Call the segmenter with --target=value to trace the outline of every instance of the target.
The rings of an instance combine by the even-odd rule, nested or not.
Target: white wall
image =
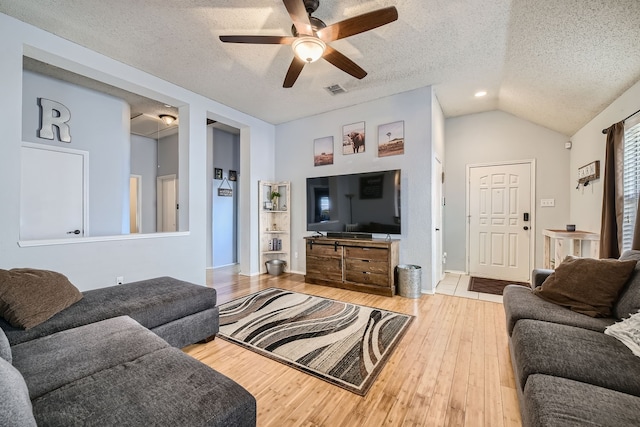
[[[400,247],[400,262],[421,265],[423,274],[422,279],[423,291],[432,292],[434,288],[431,277],[431,243],[433,236],[431,210],[432,114],[433,93],[429,86],[404,93],[282,124],[276,127],[276,145],[275,172],[277,180],[291,181],[291,196],[290,207],[292,223],[291,245],[293,253],[291,271],[305,272],[305,249],[303,237],[311,234],[306,231],[306,178],[311,177],[394,169],[402,169],[402,190],[401,211],[402,231]],[[377,126],[401,120],[405,121],[405,154],[401,155],[377,158]],[[366,144],[364,154],[342,155],[342,125],[365,121]],[[334,136],[334,165],[313,166],[313,140],[328,136]]]
[[[201,284],[205,283],[207,206],[206,163],[206,117],[241,128],[242,188],[253,189],[240,195],[240,216],[248,227],[242,232],[241,268],[244,273],[253,274],[259,272],[257,220],[257,179],[274,179],[273,159],[275,128],[271,125],[58,37],[0,13],[0,58],[0,91],[2,98],[0,105],[0,183],[4,209],[0,209],[0,268],[29,267],[57,270],[65,274],[83,291],[113,284],[116,276],[124,276],[127,282],[165,275]],[[79,239],[73,244],[26,247],[19,247],[19,205],[20,147],[23,121],[22,96],[23,54],[82,75],[179,107],[180,121],[180,229],[188,232],[167,235],[159,233],[131,238],[120,237],[96,242]]]
[[[25,70],[23,78],[22,117],[22,141],[85,151],[89,152],[89,231],[88,236],[102,236],[129,233],[129,177],[130,163],[129,106],[123,100],[98,92],[34,73]],[[38,138],[38,130],[40,126],[40,109],[38,105],[38,98],[43,98],[59,102],[70,110],[71,118],[68,123],[70,128],[71,143],[60,142],[55,131],[53,140]]]
[[[606,135],[602,134],[602,130],[620,121],[640,108],[640,81],[624,93],[586,125],[582,128],[571,138],[573,146],[571,150],[570,163],[568,174],[571,189],[570,202],[570,223],[575,223],[578,229],[600,233],[601,221]],[[579,190],[574,190],[577,183],[577,169],[596,160],[600,161],[601,178],[592,182],[586,187],[581,186]]]
[[[445,240],[444,249],[447,253],[446,270],[451,271],[466,271],[466,185],[466,165],[505,161],[536,159],[536,167],[535,250],[535,267],[542,267],[543,240],[541,236],[541,230],[547,228],[563,228],[569,222],[569,202],[571,189],[566,171],[569,164],[569,151],[563,147],[569,138],[564,135],[500,111],[494,111],[446,119],[445,205]],[[539,208],[541,198],[555,198],[555,207]]]
[[[141,233],[156,233],[156,209],[157,205],[156,182],[158,168],[157,161],[157,140],[137,135],[131,135],[131,174],[141,175],[141,202],[140,206],[141,218]]]

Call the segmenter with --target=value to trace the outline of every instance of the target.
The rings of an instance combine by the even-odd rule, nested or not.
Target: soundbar
[[[356,232],[327,232],[327,237],[330,238],[342,238],[363,239],[371,239],[373,238],[372,233]]]

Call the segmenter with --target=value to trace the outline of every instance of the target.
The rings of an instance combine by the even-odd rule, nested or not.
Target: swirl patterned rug
[[[275,288],[270,288],[224,304],[220,305],[220,337],[240,345],[358,394],[364,397],[414,317],[388,311]]]

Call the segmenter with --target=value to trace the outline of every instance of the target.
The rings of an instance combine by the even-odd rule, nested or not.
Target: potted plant
[[[273,210],[278,210],[277,203],[277,198],[278,198],[282,195],[278,192],[276,191],[274,192],[270,192],[269,198],[271,199],[273,206]]]

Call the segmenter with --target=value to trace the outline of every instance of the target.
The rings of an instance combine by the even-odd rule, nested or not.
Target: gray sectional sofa
[[[236,383],[176,348],[213,337],[218,332],[218,313],[215,290],[166,277],[85,292],[82,299],[41,324],[30,329],[18,329],[0,318],[0,425],[25,426],[251,426],[256,425],[256,400],[250,393]]]
[[[510,350],[523,422],[523,426],[640,426],[640,357],[635,356],[630,349],[617,339],[603,332],[607,327],[637,312],[640,308],[640,263],[638,263],[622,290],[613,308],[613,317],[603,318],[591,317],[544,300],[525,287],[512,285],[506,287],[503,296]],[[534,270],[532,288],[540,286],[552,270]],[[640,251],[627,251],[621,256],[621,260],[640,260]]]

